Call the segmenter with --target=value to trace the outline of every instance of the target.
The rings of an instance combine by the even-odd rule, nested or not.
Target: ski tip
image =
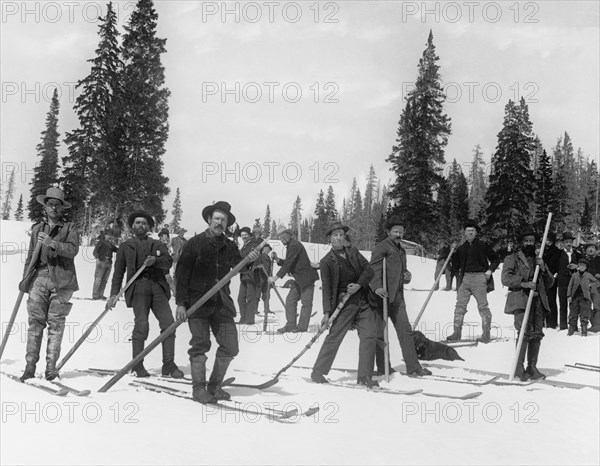
[[[66,396],[69,392],[69,390],[67,389],[60,389],[55,392],[55,394],[58,396]]]
[[[298,409],[291,409],[287,411],[286,410],[283,414],[282,412],[281,418],[286,419],[293,417],[297,415],[298,415]]]
[[[87,390],[81,390],[73,393],[78,396],[89,396],[91,393],[91,391],[86,389]]]
[[[473,392],[465,395],[461,397],[461,399],[466,400],[476,398],[480,396],[484,392],[479,391],[477,392]]]
[[[318,407],[312,407],[308,409],[308,410],[304,412],[304,416],[309,417],[314,415],[321,409]]]
[[[235,377],[230,377],[226,379],[221,383],[221,386],[225,386],[230,385],[235,381]]]

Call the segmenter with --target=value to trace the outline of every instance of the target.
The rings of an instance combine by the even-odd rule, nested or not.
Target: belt
[[[483,271],[479,271],[481,272],[465,272],[465,274],[482,274],[486,273]]]

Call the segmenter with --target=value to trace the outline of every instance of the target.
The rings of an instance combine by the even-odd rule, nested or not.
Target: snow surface
[[[61,376],[64,383],[93,392],[89,397],[55,397],[0,376],[1,424],[0,464],[457,464],[599,464],[599,391],[591,388],[577,390],[538,384],[527,387],[470,386],[405,377],[397,336],[390,334],[392,364],[401,372],[392,376],[388,386],[403,389],[420,387],[429,392],[460,394],[482,390],[481,397],[466,401],[421,396],[397,396],[310,383],[310,369],[293,367],[284,373],[277,385],[263,392],[251,389],[229,388],[233,398],[255,409],[267,401],[279,408],[320,406],[320,412],[312,418],[296,418],[286,426],[265,418],[221,412],[193,402],[134,388],[128,374],[107,393],[96,392],[109,379],[76,371],[90,367],[120,368],[130,361],[133,314],[121,301],[64,367]],[[263,335],[246,325],[239,330],[241,351],[227,373],[241,383],[262,383],[287,364],[308,344],[322,316],[320,282],[316,285],[314,309],[320,312],[311,321],[312,332],[299,335]],[[485,378],[460,369],[475,368],[507,373],[514,353],[512,317],[502,314],[507,290],[500,285],[500,271],[495,272],[497,290],[488,295],[494,319],[493,334],[512,337],[510,341],[457,349],[465,362],[435,361],[448,367],[429,366],[435,374],[451,374]],[[600,365],[599,335],[567,337],[565,331],[546,330],[539,362],[540,369],[554,379],[600,386],[599,373],[564,367],[575,362]],[[1,291],[1,318],[3,334],[18,293],[17,284],[22,274],[29,224],[2,220]],[[456,292],[435,291],[418,328],[430,338],[439,341],[451,331]],[[407,260],[414,279],[405,292],[410,319],[415,319],[433,282],[434,261],[411,256]],[[18,375],[23,371],[27,324],[26,306],[23,302],[1,363],[1,370]],[[104,302],[75,299],[63,343],[64,356],[83,331],[104,310]],[[83,247],[76,259],[80,290],[75,297],[90,297],[95,267],[90,248]],[[333,367],[353,369],[357,367],[358,339],[355,331],[347,334]],[[187,351],[190,334],[186,323],[177,329],[176,362],[189,375]],[[478,310],[473,299],[466,317],[474,337],[481,333]],[[153,374],[161,371],[161,350],[154,350],[146,359],[146,366]],[[285,322],[282,304],[272,295],[271,304],[278,322],[269,325],[274,330]],[[318,341],[296,364],[312,367],[320,347]],[[330,379],[354,381],[355,374],[333,369]],[[318,245],[306,245],[312,260],[317,260],[326,250]],[[150,341],[158,335],[158,324],[152,316]],[[45,354],[43,350],[37,373],[43,372]],[[237,298],[238,278],[231,285],[233,296]],[[215,351],[214,345],[209,354],[210,368]],[[285,300],[286,289],[278,288]]]

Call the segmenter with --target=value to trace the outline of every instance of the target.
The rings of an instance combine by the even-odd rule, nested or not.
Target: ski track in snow
[[[107,393],[96,392],[109,378],[75,371],[91,367],[117,369],[130,361],[133,314],[121,300],[62,369],[62,382],[75,388],[93,390],[89,397],[57,397],[0,376],[2,416],[0,464],[14,464],[428,464],[599,464],[599,391],[589,388],[575,390],[536,384],[526,387],[473,386],[409,378],[401,374],[405,371],[397,338],[390,332],[391,362],[399,372],[381,386],[407,390],[416,388],[452,394],[482,391],[481,397],[466,401],[418,396],[396,396],[310,383],[310,370],[292,367],[281,376],[279,383],[265,391],[229,386],[233,399],[253,409],[268,403],[279,409],[321,407],[313,418],[299,418],[287,425],[234,413],[217,412],[214,408],[129,386],[132,376],[127,375]],[[271,335],[239,328],[240,351],[227,372],[240,383],[263,383],[300,353],[314,333]],[[563,366],[576,363],[600,364],[600,335],[566,337],[566,332],[546,329],[538,366],[549,378],[600,386],[600,374]],[[430,367],[434,374],[486,379],[486,376],[463,371],[462,367],[508,373],[515,347],[513,340],[456,349],[465,361],[433,361],[449,368]],[[441,340],[451,332],[456,292],[436,291],[418,327],[432,340]],[[24,253],[1,255],[1,319],[3,333],[18,293],[17,285],[23,271]],[[405,292],[409,318],[414,319],[428,294],[409,289],[428,289],[433,283],[434,261],[408,256],[408,264],[414,279]],[[20,375],[23,369],[28,316],[24,298],[1,363],[1,370]],[[62,347],[63,356],[105,307],[102,301],[74,300]],[[497,290],[488,296],[493,316],[493,335],[514,337],[512,317],[503,313],[506,291],[500,284],[500,269],[494,275]],[[75,296],[90,297],[95,266],[89,247],[83,247],[76,259],[80,289]],[[339,351],[333,367],[356,368],[358,353],[357,332],[349,332]],[[177,329],[176,363],[189,376],[188,346],[190,334],[186,323]],[[26,243],[27,222],[2,221],[2,242]],[[482,333],[475,301],[470,300],[465,339]],[[286,317],[275,295],[270,302],[278,324],[269,323],[270,331],[282,326]],[[157,349],[146,358],[145,364],[152,374],[160,374],[161,352]],[[313,306],[318,312],[311,322],[313,333],[322,316],[321,291],[317,282]],[[296,364],[312,367],[321,344],[320,339]],[[332,369],[329,379],[353,382],[356,374]],[[326,249],[314,245],[307,247],[312,260],[318,260]],[[152,315],[150,341],[158,335],[158,323]],[[38,375],[44,371],[45,344],[38,365]],[[231,281],[232,297],[237,298],[239,279]],[[212,368],[216,346],[213,341],[208,368]],[[262,316],[257,316],[256,330],[262,330]],[[279,288],[284,298],[288,290]],[[179,383],[176,388],[190,390]]]

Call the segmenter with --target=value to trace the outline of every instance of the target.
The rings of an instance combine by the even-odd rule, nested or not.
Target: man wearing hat
[[[293,232],[289,229],[283,229],[278,232],[278,237],[287,249],[285,260],[279,259],[274,252],[273,256],[280,268],[276,275],[268,279],[269,284],[275,283],[278,279],[282,278],[288,273],[292,275],[295,281],[286,298],[286,325],[276,331],[279,333],[294,332],[304,332],[308,331],[312,307],[314,291],[314,284],[319,278],[317,271],[312,267],[307,253],[303,245],[293,237]],[[301,308],[299,320],[297,307],[300,300]]]
[[[555,276],[557,283],[559,302],[559,329],[564,330],[568,328],[568,313],[567,290],[572,275],[577,269],[577,262],[581,256],[577,251],[573,249],[573,242],[574,238],[571,232],[567,231],[562,234],[563,248],[557,255],[557,268]]]
[[[399,216],[393,215],[387,223],[387,238],[377,243],[373,249],[370,263],[374,272],[373,278],[370,282],[369,303],[376,312],[377,337],[376,357],[377,369],[377,375],[385,374],[384,353],[384,329],[385,323],[383,319],[383,300],[387,298],[389,305],[388,315],[396,331],[406,366],[407,374],[411,376],[422,376],[431,375],[430,371],[422,367],[418,361],[412,328],[407,315],[404,297],[404,284],[408,284],[412,280],[412,275],[407,269],[407,262],[406,253],[402,246],[402,240],[404,233],[404,228]],[[386,258],[386,273],[387,283],[385,289],[383,279],[383,258]]]
[[[320,262],[323,296],[323,325],[327,324],[331,315],[335,310],[343,294],[349,293],[350,297],[334,322],[320,350],[310,378],[317,383],[328,383],[324,376],[330,371],[339,348],[348,330],[354,326],[358,329],[359,341],[359,357],[357,383],[369,387],[378,386],[377,382],[372,380],[376,340],[376,323],[375,314],[368,304],[367,291],[374,272],[369,263],[358,250],[346,241],[346,236],[350,228],[336,221],[325,233],[333,247]]]
[[[578,259],[578,269],[572,276],[570,280],[567,292],[567,298],[570,305],[568,336],[572,336],[577,330],[577,321],[579,317],[581,325],[581,336],[587,336],[587,327],[591,313],[592,305],[592,299],[591,289],[595,289],[598,285],[598,280],[588,271],[589,265],[588,259],[583,258]]]
[[[118,249],[115,245],[115,238],[111,229],[100,235],[93,251],[93,255],[96,260],[96,262],[92,298],[93,300],[106,299],[104,293],[112,267],[112,259],[113,255]]]
[[[546,243],[544,250],[543,259],[546,264],[555,278],[558,271],[558,261],[561,250],[556,245],[556,234],[549,230]],[[554,329],[558,327],[557,287],[557,280],[555,280],[553,285],[547,290],[548,298],[550,309],[545,317],[546,327]]]
[[[261,272],[257,268],[259,263],[249,262],[240,273],[240,286],[238,296],[238,304],[240,311],[240,317],[239,324],[243,324],[254,325],[260,296]],[[244,227],[240,229],[240,236],[243,242],[241,253],[242,258],[247,256],[251,252],[262,242],[262,238],[253,235],[248,227]]]
[[[536,368],[542,339],[544,335],[543,330],[545,312],[550,310],[547,291],[554,283],[554,277],[548,266],[535,252],[536,232],[528,226],[522,229],[519,235],[521,246],[520,250],[506,257],[504,263],[502,271],[502,284],[509,289],[504,312],[514,316],[514,326],[518,333],[525,332],[516,367],[515,376],[524,381],[530,378],[537,379],[546,377]],[[525,312],[530,292],[533,296],[528,322],[523,322]],[[537,282],[533,281],[536,266],[540,266]],[[526,370],[524,366],[525,354],[527,354],[528,365]]]
[[[457,299],[454,314],[454,331],[446,340],[460,340],[462,336],[462,327],[467,309],[471,296],[475,297],[482,322],[482,334],[478,341],[487,344],[490,340],[490,334],[492,317],[487,298],[487,293],[494,290],[493,274],[500,262],[498,256],[490,246],[477,238],[479,227],[473,220],[468,220],[465,224],[465,241],[456,251],[452,259],[452,267],[457,277]]]
[[[227,283],[193,314],[189,317],[189,326],[192,337],[190,341],[189,357],[193,384],[193,398],[200,403],[212,403],[216,401],[229,399],[230,395],[221,388],[228,366],[239,351],[238,337],[234,320],[236,309],[230,294],[229,283]],[[206,230],[190,239],[183,250],[176,269],[177,303],[177,320],[186,321],[186,311],[243,259],[235,243],[225,237],[225,232],[235,221],[230,204],[224,201],[219,201],[214,204],[203,208],[202,215],[208,226]],[[210,334],[211,329],[218,345],[213,369],[207,384],[206,371],[207,353],[211,346]],[[250,261],[258,258],[258,251],[249,252]]]
[[[132,354],[134,358],[143,351],[149,332],[149,324],[148,317],[151,309],[158,320],[161,332],[167,329],[174,321],[169,303],[170,291],[166,278],[172,264],[172,259],[165,244],[148,236],[149,231],[154,227],[155,222],[150,214],[141,211],[130,214],[128,218],[128,224],[133,233],[133,237],[122,243],[117,252],[111,290],[110,307],[114,307],[117,301],[117,295],[122,285],[126,271],[128,282],[144,264],[145,268],[141,275],[125,290],[125,299],[127,307],[132,307],[134,314],[134,328],[132,334]],[[172,333],[162,341],[162,375],[177,378],[183,378],[183,373],[174,362],[175,346],[175,334]],[[148,377],[149,375],[143,364],[143,359],[132,369],[138,377]]]
[[[159,235],[159,239],[166,247],[172,258],[172,250],[171,246],[170,234],[169,229],[165,226],[160,230]],[[169,272],[165,276],[173,297],[176,295],[176,291],[174,281],[169,268]]]
[[[79,238],[76,225],[62,220],[63,210],[70,208],[71,204],[65,201],[63,190],[51,186],[44,194],[36,196],[36,201],[44,206],[46,219],[33,225],[27,259],[24,266],[24,277],[19,286],[20,290],[29,294],[27,305],[29,328],[28,326],[26,349],[26,365],[21,381],[34,377],[41,347],[44,327],[48,327],[47,339],[45,379],[52,380],[57,377],[56,363],[60,354],[66,318],[72,307],[70,300],[74,291],[79,290],[74,261],[79,249]],[[25,275],[32,261],[34,265],[30,274]],[[38,247],[41,242],[37,256],[32,256]]]

